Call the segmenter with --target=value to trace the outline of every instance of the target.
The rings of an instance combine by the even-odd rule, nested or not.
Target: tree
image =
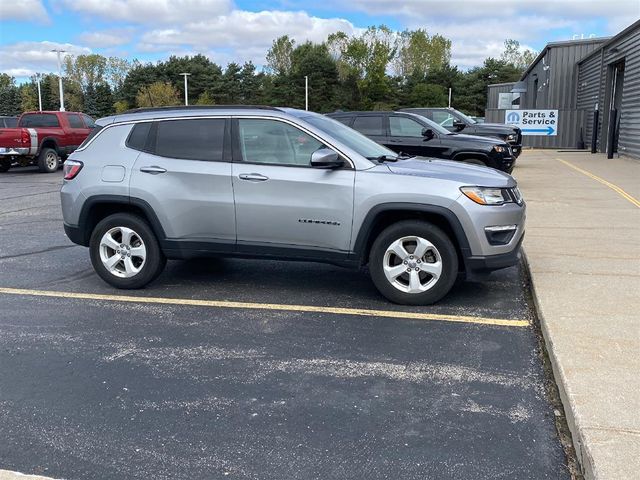
[[[158,81],[141,88],[136,96],[136,105],[139,107],[147,107],[170,106],[180,105],[180,101],[178,92],[170,83]]]
[[[429,72],[441,68],[449,62],[451,55],[451,41],[439,35],[429,36],[424,29],[419,29],[414,31],[406,30],[400,33],[398,39],[397,54],[393,62],[396,73],[401,76],[406,77],[414,75],[426,77]]]
[[[19,88],[16,86],[14,77],[4,73],[0,73],[0,115],[18,115],[21,111],[21,97]]]
[[[266,55],[266,63],[270,72],[276,75],[286,75],[290,73],[292,62],[292,55],[296,41],[285,35],[274,40],[271,47]]]
[[[522,72],[534,61],[537,55],[536,51],[524,48],[522,48],[517,40],[511,39],[507,39],[504,43],[504,50],[501,55],[500,60],[515,67],[517,69]]]
[[[213,105],[216,103],[215,102],[211,94],[207,91],[205,91],[197,98],[196,105]]]

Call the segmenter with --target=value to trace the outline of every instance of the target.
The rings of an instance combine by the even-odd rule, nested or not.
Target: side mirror
[[[310,163],[312,167],[326,169],[333,169],[341,167],[344,165],[344,160],[334,151],[328,148],[321,148],[312,153]]]
[[[463,122],[459,120],[455,119],[453,122],[453,127],[457,130],[459,131],[465,128],[466,124]]]
[[[435,137],[435,134],[433,130],[429,128],[425,128],[422,130],[422,134],[425,139],[429,140]]]

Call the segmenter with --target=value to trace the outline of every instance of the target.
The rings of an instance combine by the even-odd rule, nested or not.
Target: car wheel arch
[[[362,266],[367,262],[370,250],[377,235],[390,225],[407,219],[422,220],[433,224],[439,227],[449,235],[457,251],[461,268],[465,266],[465,258],[471,255],[469,243],[461,223],[453,212],[447,208],[439,206],[408,203],[388,203],[375,206],[367,213],[358,233],[354,246],[354,251]]]

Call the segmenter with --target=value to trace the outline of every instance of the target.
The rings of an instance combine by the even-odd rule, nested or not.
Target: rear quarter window
[[[43,113],[36,113],[32,114],[27,114],[22,116],[19,122],[19,127],[59,127],[60,125],[58,118],[55,114]]]
[[[144,151],[147,144],[147,141],[152,124],[151,122],[145,122],[141,123],[135,124],[128,138],[126,143],[127,147],[140,151]]]

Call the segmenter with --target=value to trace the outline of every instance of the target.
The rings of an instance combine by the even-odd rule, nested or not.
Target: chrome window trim
[[[117,126],[130,125],[160,121],[182,120],[193,119],[250,119],[273,120],[280,121],[299,129],[317,140],[333,149],[346,159],[352,169],[356,170],[355,162],[342,150],[330,142],[324,139],[304,126],[289,119],[277,116],[242,114],[238,115],[232,114],[226,114],[222,115],[199,115],[155,118],[148,118],[111,123],[105,126],[85,145],[74,151],[79,152],[84,151],[88,147],[107,130]]]

